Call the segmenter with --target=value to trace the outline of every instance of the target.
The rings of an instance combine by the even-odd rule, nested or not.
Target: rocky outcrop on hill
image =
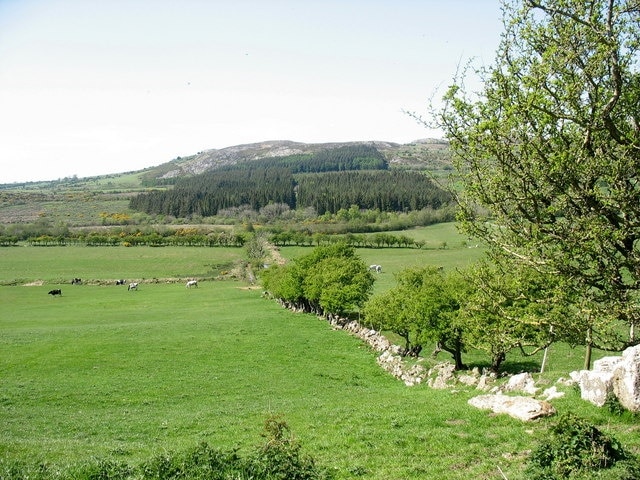
[[[232,146],[220,149],[210,149],[202,151],[190,157],[180,158],[156,167],[157,171],[156,177],[163,179],[195,175],[226,166],[268,158],[315,153],[324,150],[348,146],[361,145],[371,145],[384,155],[390,165],[404,165],[414,168],[425,168],[436,169],[449,168],[451,164],[447,141],[435,139],[423,139],[407,144],[403,144],[381,141],[364,141],[321,143],[305,143],[283,140],[268,141]],[[153,167],[149,172],[153,174]]]

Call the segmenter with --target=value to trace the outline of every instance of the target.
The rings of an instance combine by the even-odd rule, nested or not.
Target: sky
[[[406,112],[427,116],[429,100],[440,98],[461,64],[471,60],[478,64],[492,64],[502,28],[499,0],[4,0],[0,0],[0,184],[110,174],[142,169],[210,149],[271,140],[288,140],[307,143],[373,140],[406,143],[423,138],[442,138],[441,132],[429,130]]]

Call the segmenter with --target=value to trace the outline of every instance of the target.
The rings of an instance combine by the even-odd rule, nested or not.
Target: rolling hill
[[[435,139],[424,139],[405,144],[378,141],[310,144],[290,141],[269,141],[233,146],[221,149],[209,149],[146,169],[85,178],[66,178],[50,181],[0,184],[0,224],[44,222],[55,224],[59,222],[72,226],[102,223],[106,215],[128,210],[129,198],[147,190],[151,186],[162,188],[163,184],[172,184],[178,179],[193,176],[209,171],[255,161],[268,159],[321,154],[336,149],[361,146],[373,148],[383,156],[391,170],[411,170],[428,171],[435,176],[446,176],[452,168],[447,141]]]
[[[391,168],[427,170],[438,172],[450,170],[451,164],[447,142],[443,140],[431,139],[421,139],[408,144],[400,144],[388,142],[376,141],[321,143],[304,143],[289,141],[268,141],[227,147],[222,149],[213,149],[202,151],[187,157],[180,157],[166,163],[145,170],[144,175],[146,179],[160,178],[164,179],[196,175],[212,170],[242,163],[277,157],[286,157],[294,155],[316,154],[322,151],[344,147],[362,145],[375,147],[386,159]]]

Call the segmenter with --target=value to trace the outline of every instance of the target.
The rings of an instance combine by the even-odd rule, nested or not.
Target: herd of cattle
[[[127,289],[129,291],[134,290],[138,291],[139,282],[130,282]],[[186,282],[186,288],[198,287],[198,280],[190,280]],[[62,289],[53,289],[48,292],[48,295],[57,296],[62,296]],[[79,278],[74,278],[71,282],[72,285],[78,285],[82,284],[82,280]],[[115,285],[125,285],[126,281],[124,279],[116,280]]]
[[[190,280],[186,282],[186,288],[198,287],[198,280]],[[381,265],[370,265],[369,270],[377,273],[381,273],[382,269]],[[128,291],[138,290],[139,282],[132,282],[128,284]],[[48,292],[49,295],[56,296],[62,296],[62,292],[61,289],[53,289]],[[72,285],[78,285],[82,284],[82,280],[79,278],[74,278],[71,282]],[[126,281],[124,279],[120,279],[115,281],[115,285],[126,285]]]

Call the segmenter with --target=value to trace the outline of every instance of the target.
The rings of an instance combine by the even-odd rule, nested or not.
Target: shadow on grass
[[[539,373],[541,365],[539,361],[525,360],[520,360],[518,361],[505,361],[500,367],[499,374],[517,374],[525,372],[534,373]],[[489,362],[475,362],[467,363],[468,370],[472,370],[476,368],[481,371],[487,370],[488,371],[491,366]]]

